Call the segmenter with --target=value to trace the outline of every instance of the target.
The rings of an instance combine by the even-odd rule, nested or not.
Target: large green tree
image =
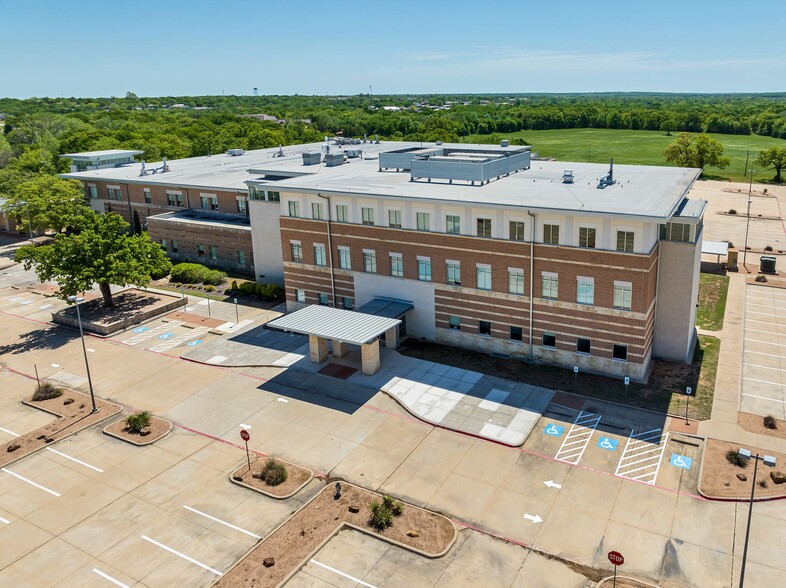
[[[79,182],[72,180],[66,180],[50,175],[39,175],[16,185],[4,205],[3,209],[16,217],[19,229],[25,233],[31,230],[36,232],[52,230],[58,233],[73,225],[76,220],[90,210]]]
[[[782,182],[781,172],[786,165],[786,148],[773,147],[760,152],[754,163],[755,165],[767,168],[774,168],[776,173],[774,181],[778,183]]]
[[[33,268],[41,281],[54,280],[60,285],[59,296],[63,299],[86,291],[98,284],[106,307],[113,307],[110,285],[126,286],[130,284],[140,287],[145,286],[149,281],[151,273],[165,272],[169,263],[161,246],[151,240],[147,234],[128,236],[128,223],[115,213],[98,214],[90,210],[75,222],[74,232],[67,234],[58,234],[51,245],[38,247],[31,245],[21,247],[16,253],[16,261],[23,263],[26,270]]]
[[[706,165],[722,169],[730,164],[729,158],[723,156],[724,147],[721,143],[704,134],[695,135],[688,133],[681,133],[674,142],[667,147],[664,152],[667,161],[683,167],[697,167],[703,170]]]

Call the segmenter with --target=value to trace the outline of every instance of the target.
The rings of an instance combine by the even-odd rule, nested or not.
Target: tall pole
[[[739,587],[743,588],[744,584],[744,578],[746,566],[747,555],[749,536],[751,524],[752,512],[754,497],[757,471],[757,467],[760,455],[756,454],[751,457],[755,457],[754,470],[748,516],[747,521],[746,533],[740,573],[740,580]]]
[[[333,307],[336,308],[337,304],[335,283],[334,270],[334,261],[331,236],[331,204],[330,197],[317,194],[318,197],[327,200],[327,207],[328,211],[326,223],[327,231],[327,236],[329,256],[330,270],[331,286],[333,302]]]
[[[96,405],[92,384],[86,347],[81,320],[81,316],[79,308],[79,300],[75,298],[75,302],[78,320],[80,334],[83,350],[89,389],[92,407],[91,414],[96,413],[100,410]]]
[[[752,193],[752,181],[753,173],[756,171],[752,169],[749,171],[750,175],[749,190],[749,194],[747,206],[746,230],[745,237],[745,241],[743,261],[743,265],[748,273],[750,273],[747,268],[746,264],[748,245],[748,240],[750,220],[750,213]]]

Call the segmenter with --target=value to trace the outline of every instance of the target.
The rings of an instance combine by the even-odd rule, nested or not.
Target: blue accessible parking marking
[[[187,346],[195,346],[202,342],[202,340],[197,339],[197,340],[187,343]]]
[[[164,333],[157,338],[162,339],[169,339],[175,336],[174,335],[173,333]]]
[[[598,447],[608,450],[616,450],[618,444],[618,440],[606,437],[600,437],[600,438],[597,444]]]
[[[133,332],[137,333],[141,333],[146,331],[150,329],[147,327],[139,327],[133,330]]]
[[[557,437],[561,436],[564,430],[564,426],[560,426],[550,423],[544,429],[544,433],[548,435]]]
[[[692,458],[691,458],[677,454],[672,454],[671,458],[669,463],[673,466],[684,469],[689,470],[691,467],[692,462]]]

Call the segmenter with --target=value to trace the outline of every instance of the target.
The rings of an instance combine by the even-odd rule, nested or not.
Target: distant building
[[[137,150],[130,150],[113,149],[109,150],[64,154],[60,155],[61,158],[67,159],[71,159],[71,171],[76,172],[115,167],[124,165],[134,163],[136,155],[141,155],[145,151]]]

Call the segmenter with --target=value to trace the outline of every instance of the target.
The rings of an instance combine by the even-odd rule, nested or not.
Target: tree
[[[761,151],[755,160],[753,164],[767,168],[774,168],[776,172],[774,180],[777,184],[782,182],[781,172],[786,165],[786,148],[772,147],[766,150]]]
[[[705,134],[695,135],[688,133],[681,133],[674,142],[663,151],[667,161],[683,167],[696,167],[703,170],[706,165],[722,169],[728,166],[730,162],[728,158],[723,156],[724,149],[722,144]]]
[[[142,227],[140,217],[137,210],[134,210],[132,220],[133,218],[133,234],[138,235],[142,235]]]
[[[26,270],[33,268],[41,281],[54,280],[61,286],[58,296],[64,299],[88,290],[98,283],[106,307],[113,307],[110,285],[125,286],[131,284],[141,288],[149,282],[150,274],[164,271],[168,263],[165,253],[159,244],[151,241],[148,234],[129,236],[127,223],[118,214],[110,213],[100,215],[91,210],[77,220],[73,233],[57,235],[51,245],[37,247],[32,244],[19,248],[15,257],[16,261],[24,264]]]
[[[37,232],[51,230],[59,233],[68,227],[72,226],[74,221],[89,210],[84,193],[78,181],[66,180],[50,175],[41,175],[16,184],[2,209],[18,218],[18,228],[24,232],[33,231]]]
[[[671,136],[671,134],[676,128],[676,123],[674,119],[670,117],[666,117],[661,123],[660,126],[660,130],[664,132],[666,136]]]

